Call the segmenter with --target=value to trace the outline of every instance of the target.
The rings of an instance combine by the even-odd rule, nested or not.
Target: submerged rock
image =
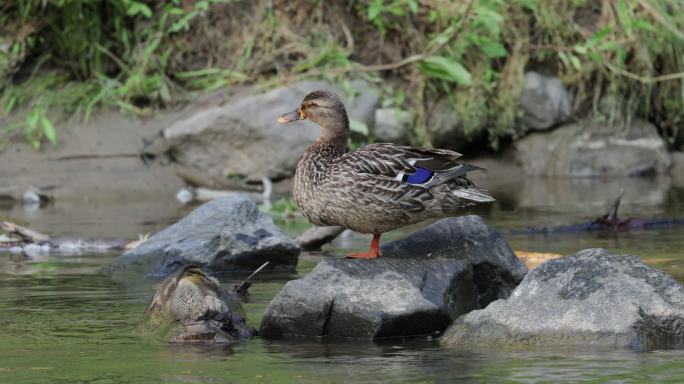
[[[139,333],[145,336],[166,331],[163,337],[169,337],[169,341],[178,343],[191,342],[202,342],[225,343],[244,340],[253,336],[257,332],[245,324],[245,314],[238,300],[221,287],[216,279],[209,276],[200,267],[192,265],[184,265],[161,283],[157,288],[154,296],[145,312],[147,318],[139,329]]]
[[[671,277],[642,263],[638,257],[630,255],[613,255],[602,249],[588,249],[571,256],[549,261],[530,271],[522,282],[508,299],[495,301],[483,310],[473,311],[457,320],[442,337],[442,344],[456,346],[488,346],[504,344],[593,345],[645,348],[684,340],[684,288]]]
[[[276,180],[291,176],[302,153],[319,136],[319,127],[313,123],[305,121],[285,127],[277,122],[278,116],[296,108],[308,92],[318,89],[333,89],[342,96],[350,113],[350,118],[371,126],[374,118],[374,111],[379,101],[379,95],[365,82],[352,82],[351,87],[359,93],[352,99],[328,82],[305,81],[247,97],[236,97],[221,105],[194,111],[185,118],[164,129],[154,143],[146,150],[154,154],[167,153],[175,162],[193,169],[203,176],[220,179],[224,179],[230,176],[252,182],[260,181],[263,176]]]
[[[526,128],[533,130],[546,130],[553,126],[568,120],[572,112],[572,97],[559,78],[545,76],[533,71],[525,73],[524,87],[521,94],[520,104],[524,114],[522,118],[522,122]]]
[[[228,197],[212,200],[199,207],[177,223],[152,236],[135,248],[119,257],[108,267],[108,271],[125,270],[137,270],[151,275],[166,276],[180,265],[192,263],[204,266],[211,270],[220,272],[241,271],[253,271],[268,260],[270,270],[291,270],[295,268],[300,250],[296,242],[282,233],[269,216],[259,210],[255,203],[244,197]]]
[[[625,129],[609,128],[593,122],[567,125],[548,133],[538,133],[530,135],[515,143],[516,157],[518,161],[529,175],[593,177],[614,175],[625,176],[635,176],[645,174],[666,172],[672,164],[666,145],[654,126],[646,122],[635,120]]]
[[[383,256],[372,260],[327,259],[318,264],[312,272],[300,279],[288,282],[270,303],[262,321],[261,334],[266,337],[297,336],[370,339],[374,338],[431,334],[442,331],[457,317],[474,309],[482,308],[494,300],[507,297],[526,273],[526,268],[515,256],[502,237],[476,216],[445,219],[416,232],[404,239],[390,243],[382,248]]]

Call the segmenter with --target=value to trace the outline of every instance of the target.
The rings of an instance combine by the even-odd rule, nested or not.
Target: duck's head
[[[316,123],[322,127],[322,137],[326,137],[330,138],[344,136],[348,135],[349,125],[349,120],[343,103],[339,97],[333,92],[324,90],[318,90],[309,93],[304,98],[300,106],[293,111],[280,116],[277,122],[284,123],[306,119]]]

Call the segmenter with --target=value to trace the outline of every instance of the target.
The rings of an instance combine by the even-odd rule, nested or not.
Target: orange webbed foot
[[[374,252],[368,251],[370,252],[363,252],[353,253],[346,256],[345,258],[352,259],[372,259],[377,258],[382,255],[381,254],[380,252]]]

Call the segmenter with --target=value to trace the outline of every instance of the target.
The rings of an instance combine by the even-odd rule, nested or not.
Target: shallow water
[[[21,255],[0,254],[0,382],[165,382],[295,382],[312,383],[345,382],[579,382],[684,382],[684,350],[676,349],[639,352],[624,350],[530,349],[471,351],[443,348],[431,340],[388,340],[378,343],[255,340],[229,347],[202,347],[172,346],[136,337],[134,330],[151,295],[152,281],[114,281],[98,272],[115,254],[87,254],[75,256],[40,256],[32,258]],[[482,215],[489,224],[503,231],[531,226],[546,226],[578,222],[601,215],[621,186],[626,189],[622,210],[624,216],[684,217],[684,187],[671,185],[667,179],[611,180],[538,180],[496,179],[487,181],[498,202],[492,206],[468,211]],[[51,234],[133,238],[139,233],[155,232],[185,214],[190,208],[157,203],[153,196],[133,202],[109,199],[104,202],[67,201],[30,213],[17,206],[0,208],[0,216],[14,219]],[[603,247],[618,253],[633,253],[684,283],[684,229],[652,231],[506,236],[513,249],[567,254],[589,247]],[[258,327],[265,306],[286,281],[309,272],[322,257],[333,257],[367,247],[368,237],[346,233],[318,255],[304,255],[300,260],[297,275],[261,275],[243,302],[251,325]],[[299,232],[307,225],[299,220],[278,220],[291,235]],[[417,226],[383,236],[385,242],[422,226]],[[230,288],[240,277],[225,277],[221,283]]]

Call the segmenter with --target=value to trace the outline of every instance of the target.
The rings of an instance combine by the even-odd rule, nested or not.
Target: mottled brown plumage
[[[305,118],[321,125],[321,136],[304,153],[298,163],[294,179],[293,195],[304,216],[313,224],[321,226],[340,225],[355,231],[375,235],[371,251],[358,257],[372,258],[378,256],[377,242],[381,233],[431,218],[447,216],[455,213],[459,208],[481,202],[494,201],[485,191],[476,187],[466,178],[466,173],[479,168],[455,161],[461,155],[449,150],[426,148],[417,148],[387,143],[371,144],[352,152],[346,152],[346,146],[349,134],[349,121],[343,104],[336,94],[326,91],[314,91],[307,95],[299,108],[278,118],[281,124]]]

